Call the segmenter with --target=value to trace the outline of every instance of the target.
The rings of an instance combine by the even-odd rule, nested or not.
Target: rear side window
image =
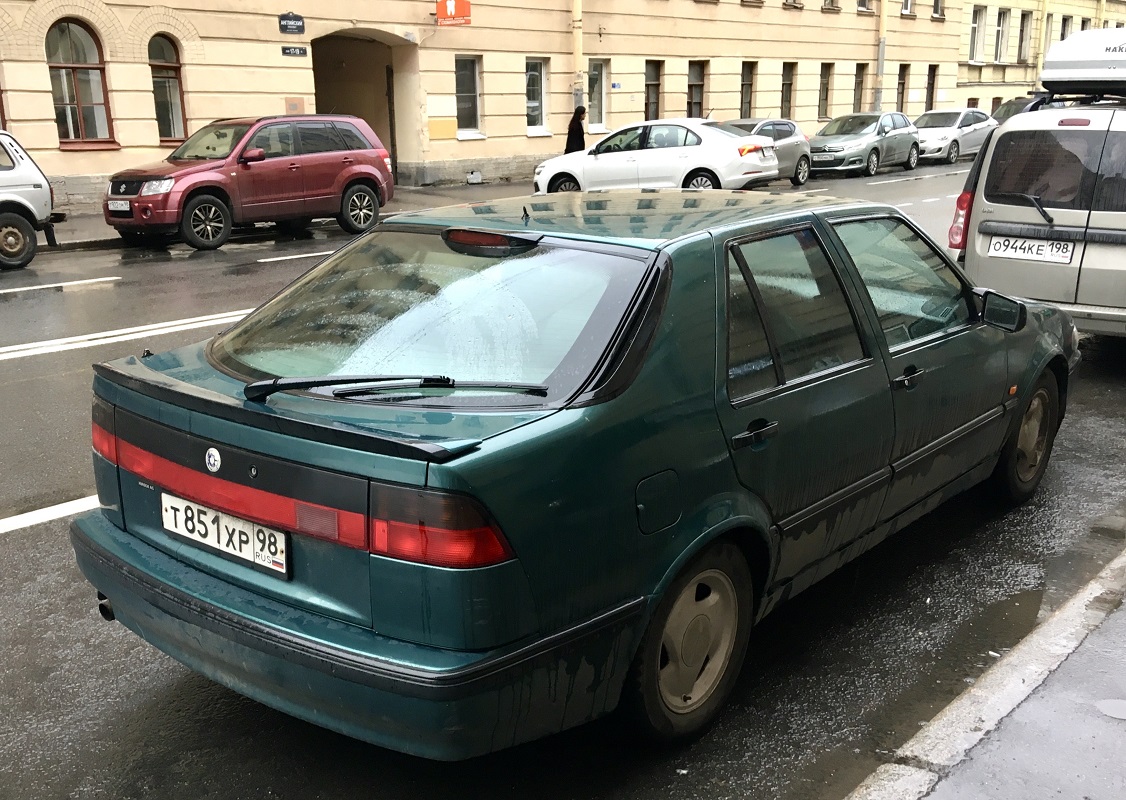
[[[0,142],[0,170],[9,170],[14,168],[15,164],[8,150],[8,147],[6,143]]]
[[[1100,167],[1100,172],[1093,207],[1093,211],[1126,212],[1126,132],[1112,132],[1107,137]]]
[[[297,124],[303,154],[314,154],[337,151],[345,149],[343,141],[337,135],[335,130],[329,123],[321,122],[301,122]]]
[[[546,246],[525,246],[507,256],[452,249],[440,235],[386,230],[368,235],[345,247],[214,341],[210,354],[228,369],[252,378],[337,375],[439,375],[462,381],[546,384],[548,402],[570,396],[600,360],[646,271],[645,262],[605,253]],[[410,389],[410,394],[380,393],[377,399],[420,404],[471,405],[542,403],[540,397],[468,388],[454,391]]]
[[[995,146],[985,184],[986,201],[1014,205],[1030,205],[1024,195],[1036,196],[1044,207],[1089,211],[1095,186],[1100,154],[1106,134],[1102,132],[1070,129],[1016,131],[1004,133]]]
[[[343,140],[348,149],[357,150],[361,150],[374,149],[357,127],[350,123],[339,121],[335,121],[333,124]]]
[[[864,355],[858,331],[839,280],[826,254],[812,230],[801,229],[790,233],[740,244],[738,250],[747,265],[763,301],[768,325],[773,336],[782,364],[784,379],[790,380],[829,369],[861,359]]]
[[[728,268],[728,385],[729,397],[734,400],[777,386],[775,366],[761,317],[749,287],[735,259],[730,258]]]

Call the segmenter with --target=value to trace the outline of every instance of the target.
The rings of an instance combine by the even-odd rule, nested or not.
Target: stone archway
[[[317,113],[352,114],[368,122],[391,154],[393,165],[397,168],[399,158],[417,146],[419,121],[410,112],[410,98],[417,90],[417,45],[407,39],[376,29],[351,28],[313,39],[311,44]]]

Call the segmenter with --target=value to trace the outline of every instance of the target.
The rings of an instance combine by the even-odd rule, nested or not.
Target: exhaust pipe
[[[111,603],[107,597],[100,592],[97,593],[98,605],[98,612],[104,620],[111,622],[115,620],[115,615]]]

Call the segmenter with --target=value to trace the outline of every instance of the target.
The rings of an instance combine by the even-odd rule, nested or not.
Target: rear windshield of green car
[[[282,293],[215,340],[210,353],[224,367],[248,379],[362,375],[445,376],[460,381],[546,385],[548,402],[568,397],[580,387],[603,355],[639,286],[647,262],[613,254],[554,246],[536,246],[505,256],[468,254],[451,249],[439,234],[387,230],[375,232],[350,245],[300,278]],[[545,403],[544,397],[484,389],[412,389],[385,388],[372,396],[379,401],[507,406]]]

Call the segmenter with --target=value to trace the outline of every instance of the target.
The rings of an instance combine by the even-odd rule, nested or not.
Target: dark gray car
[[[730,121],[723,124],[740,128],[751,134],[766,136],[773,138],[775,142],[775,150],[778,161],[778,177],[788,177],[795,186],[805,185],[810,173],[810,148],[809,139],[792,120],[777,118],[749,118]]]
[[[917,167],[920,152],[918,130],[902,113],[896,112],[850,114],[835,118],[810,140],[811,164],[813,172],[856,172],[870,176],[875,175],[880,166],[902,165],[907,171]]]

